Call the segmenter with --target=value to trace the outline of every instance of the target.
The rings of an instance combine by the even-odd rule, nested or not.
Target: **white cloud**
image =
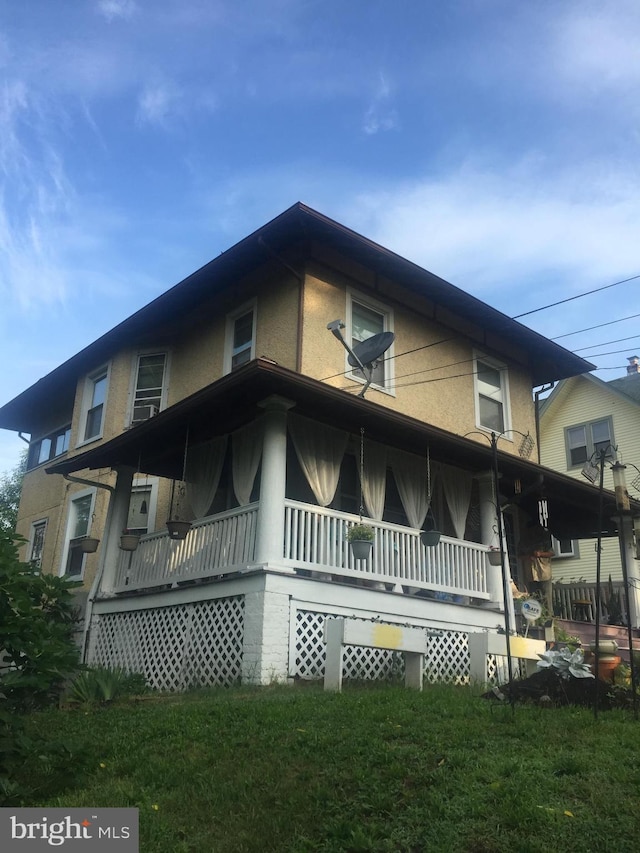
[[[157,83],[148,86],[140,93],[138,101],[137,121],[141,124],[147,123],[159,125],[165,125],[169,117],[176,114],[179,109],[180,103],[179,93],[173,85],[165,83]]]
[[[371,102],[365,114],[363,126],[364,132],[368,135],[372,135],[382,131],[388,131],[396,128],[398,124],[398,118],[396,110],[390,105],[391,89],[385,75],[381,72],[379,76],[378,85]]]
[[[116,19],[130,19],[137,10],[137,4],[132,0],[99,0],[97,7],[99,12],[110,22]]]

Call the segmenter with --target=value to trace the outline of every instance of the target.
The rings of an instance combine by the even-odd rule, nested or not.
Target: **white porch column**
[[[621,560],[626,569],[629,586],[629,616],[632,627],[636,628],[640,627],[640,573],[638,567],[638,561],[635,557],[634,534],[634,525],[632,517],[628,515],[622,515],[618,520],[621,535],[619,537]]]
[[[117,469],[117,478],[114,492],[110,496],[109,504],[103,536],[101,562],[98,572],[99,584],[99,591],[107,594],[112,592],[115,586],[115,580],[119,551],[120,535],[127,525],[130,499],[134,473],[134,468],[125,467]]]
[[[475,476],[479,486],[481,542],[488,546],[500,547],[497,529],[496,507],[493,492],[493,474],[491,470]],[[497,604],[500,610],[504,609],[505,594],[503,588],[502,573],[501,566],[489,565],[487,559],[487,582],[491,605]]]
[[[284,534],[285,512],[287,432],[287,411],[295,405],[292,401],[275,395],[259,403],[265,410],[263,447],[259,505],[257,522],[255,563],[265,564],[281,562],[284,554]]]

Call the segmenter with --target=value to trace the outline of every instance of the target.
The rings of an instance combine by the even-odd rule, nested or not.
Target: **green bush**
[[[46,760],[47,744],[37,743],[25,737],[20,715],[57,701],[66,679],[77,670],[79,654],[73,638],[76,616],[72,588],[77,585],[61,578],[36,572],[31,565],[19,561],[16,543],[17,539],[5,531],[0,530],[0,698],[2,705],[0,712],[0,804],[20,797],[12,777],[15,769],[34,749]]]
[[[121,668],[92,667],[85,670],[77,675],[72,682],[67,693],[67,700],[73,704],[87,705],[106,704],[124,696],[139,695],[148,692],[149,688],[145,677],[138,673],[131,673]]]

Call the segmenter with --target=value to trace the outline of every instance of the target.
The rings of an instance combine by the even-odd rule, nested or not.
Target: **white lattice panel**
[[[467,683],[469,679],[469,655],[467,633],[446,630],[442,636],[429,638],[428,653],[425,657],[425,676],[430,682],[443,681]],[[323,641],[323,624],[327,614],[298,610],[296,616],[295,660],[293,674],[308,679],[324,677],[325,647]],[[344,646],[344,677],[362,679],[386,679],[402,675],[404,671],[403,659],[401,654],[387,650],[362,647]]]
[[[163,690],[183,690],[194,686],[228,685],[239,682],[241,669],[244,611],[244,597],[237,597],[136,611],[106,614],[94,617],[93,627],[94,637],[91,663],[111,667],[123,667],[129,671],[143,673],[152,687]]]

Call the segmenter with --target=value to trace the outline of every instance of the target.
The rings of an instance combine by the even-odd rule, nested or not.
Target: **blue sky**
[[[1,405],[121,320],[299,199],[414,261],[512,316],[640,273],[640,5],[634,0],[539,0],[516,3],[511,0],[405,0],[401,3],[348,0],[0,0],[0,359],[6,367],[0,379]],[[640,313],[640,279],[526,318],[525,323],[551,337]],[[596,362],[603,380],[623,375],[626,356],[640,352],[636,318],[558,341]],[[12,467],[23,444],[12,433],[0,430],[0,472]]]

